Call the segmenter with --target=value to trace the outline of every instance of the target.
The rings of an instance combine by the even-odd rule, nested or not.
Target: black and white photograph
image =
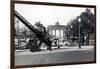
[[[77,63],[75,64],[87,63],[85,62],[90,63],[95,62],[96,58],[95,48],[96,42],[95,43],[96,36],[95,38],[96,34],[95,28],[96,30],[96,24],[95,6],[89,6],[91,7],[86,6],[76,5],[74,8],[74,5],[68,5],[68,7],[66,3],[66,5],[60,4],[55,5],[51,3],[50,4],[48,3],[34,3],[34,2],[30,4],[25,3],[16,3],[15,1],[14,6],[14,46],[13,45],[14,51],[14,65],[17,66],[25,66],[31,65],[35,66],[40,65],[53,65],[59,64],[57,65],[64,64],[72,64]]]

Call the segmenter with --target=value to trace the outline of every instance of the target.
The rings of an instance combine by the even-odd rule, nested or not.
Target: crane
[[[38,30],[30,23],[20,14],[15,10],[14,16],[16,17],[27,27],[34,33],[35,33],[37,38],[41,41],[43,42],[47,45],[47,49],[52,50],[51,45],[52,42],[49,37],[45,37],[47,36],[43,37],[43,36],[39,30]]]

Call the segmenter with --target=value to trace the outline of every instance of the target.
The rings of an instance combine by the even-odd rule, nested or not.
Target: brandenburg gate
[[[65,25],[59,25],[61,24],[57,21],[58,22],[54,25],[48,25],[47,29],[49,33],[49,34],[54,36],[54,38],[64,39],[65,37],[65,32],[64,34],[65,30]]]

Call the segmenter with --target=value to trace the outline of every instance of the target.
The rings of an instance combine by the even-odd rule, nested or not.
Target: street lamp
[[[81,48],[80,37],[80,26],[81,18],[78,18],[79,28],[79,48]]]
[[[72,24],[71,26],[71,30],[73,28]]]

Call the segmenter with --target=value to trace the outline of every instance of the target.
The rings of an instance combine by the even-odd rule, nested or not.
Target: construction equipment
[[[45,43],[47,45],[47,49],[52,50],[51,45],[52,42],[49,37],[43,36],[39,30],[38,30],[31,24],[21,15],[16,11],[15,10],[14,16],[15,16],[27,27],[34,33],[35,33],[37,38],[41,41]]]

